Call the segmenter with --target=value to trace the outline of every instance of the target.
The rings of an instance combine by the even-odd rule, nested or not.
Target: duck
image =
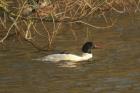
[[[68,61],[75,61],[73,62],[77,61],[75,62],[81,61],[85,61],[91,59],[92,59],[93,55],[92,53],[92,49],[97,48],[98,48],[100,47],[96,45],[92,42],[86,42],[82,47],[81,49],[82,53],[82,55],[79,55],[67,53],[62,52],[64,53],[51,54],[46,56],[40,59],[43,61],[53,62]]]

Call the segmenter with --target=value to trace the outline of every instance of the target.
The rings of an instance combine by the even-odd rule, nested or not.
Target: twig
[[[71,23],[81,23],[94,28],[99,29],[103,29],[112,27],[115,23],[115,22],[108,26],[101,27],[92,25],[83,21],[76,21]]]
[[[26,0],[23,5],[20,11],[19,12],[18,16],[17,17],[13,23],[8,30],[6,34],[0,41],[0,43],[4,43],[3,42],[8,36],[10,32],[14,25],[16,25],[16,23],[22,11],[25,4],[26,4],[27,0]]]

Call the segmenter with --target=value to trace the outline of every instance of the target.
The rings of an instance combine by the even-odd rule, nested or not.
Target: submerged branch
[[[81,23],[88,26],[93,27],[91,28],[102,29],[111,28],[115,23],[115,22],[110,25],[101,27],[93,25],[83,21],[76,21],[73,23]]]
[[[48,51],[48,49],[44,49],[44,47],[39,47],[39,45],[37,45],[32,41],[23,37],[24,40],[30,44],[36,49],[39,51]]]

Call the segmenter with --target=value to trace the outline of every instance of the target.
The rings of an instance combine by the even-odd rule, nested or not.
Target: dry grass
[[[103,29],[111,27],[115,24],[114,23],[113,21],[112,24],[107,24],[107,25],[103,27],[95,26],[87,22],[82,20],[87,18],[90,16],[103,15],[104,19],[107,21],[105,14],[113,11],[119,13],[125,13],[138,12],[140,11],[139,6],[140,8],[140,0],[41,0],[37,3],[35,2],[31,2],[35,4],[32,4],[27,1],[32,1],[30,0],[23,0],[25,1],[19,0],[14,0],[10,2],[9,2],[5,0],[0,0],[0,9],[1,13],[0,14],[1,18],[0,19],[1,25],[1,29],[3,29],[4,33],[5,33],[3,37],[0,37],[0,43],[3,43],[10,35],[10,33],[14,33],[33,45],[36,48],[40,50],[45,50],[41,47],[38,47],[34,42],[34,34],[38,34],[40,36],[44,37],[47,41],[48,42],[47,46],[50,48],[56,36],[60,30],[62,25],[66,22],[72,24],[77,23],[81,23],[88,26],[98,29]],[[43,27],[43,31],[39,31],[38,28],[39,27],[35,24],[39,23]],[[6,23],[10,21],[11,22],[10,26]],[[49,28],[51,23],[51,25],[52,29]],[[11,30],[14,28],[16,30]],[[75,32],[74,35],[76,36]],[[16,3],[13,2],[17,1],[16,2]]]

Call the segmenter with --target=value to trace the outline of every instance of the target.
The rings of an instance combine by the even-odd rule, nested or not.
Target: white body
[[[50,62],[54,61],[52,62],[65,61],[81,61],[88,60],[92,58],[92,53],[83,53],[82,56],[80,56],[72,54],[54,54],[46,56],[41,59],[43,61],[52,61]]]

